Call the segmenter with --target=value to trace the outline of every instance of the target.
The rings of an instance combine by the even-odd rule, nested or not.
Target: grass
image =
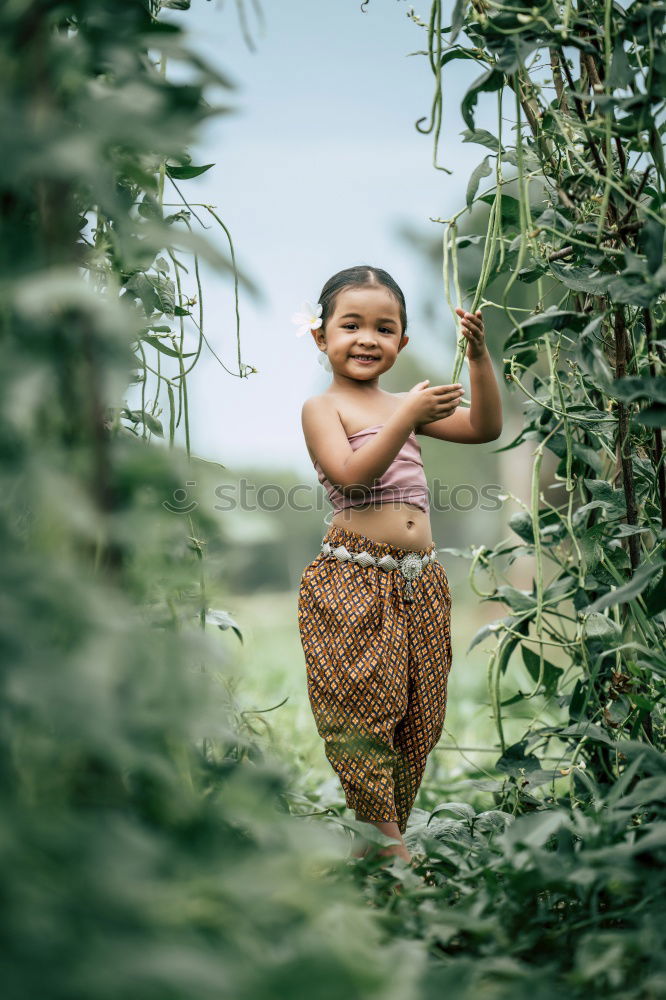
[[[235,647],[229,673],[231,687],[240,710],[264,746],[286,763],[293,773],[297,789],[309,799],[344,807],[344,800],[338,780],[325,757],[323,743],[316,730],[307,695],[305,664],[298,628],[296,591],[229,596],[224,604],[243,630],[244,642],[240,647],[231,632],[227,632],[229,648]],[[453,599],[452,620],[453,663],[449,679],[447,717],[441,741],[430,756],[416,806],[427,807],[431,800],[437,801],[463,779],[496,775],[493,766],[499,754],[487,690],[487,661],[495,640],[491,637],[467,653],[470,641],[480,627],[503,614],[503,606],[493,603],[481,604],[463,581],[458,587],[452,582]],[[519,703],[505,708],[505,731],[508,742],[519,739],[525,731],[525,720],[537,712],[541,699],[535,699],[528,710]],[[513,668],[514,676],[505,681],[504,698],[521,688],[525,692],[533,685],[522,665]],[[464,795],[488,807],[493,803],[466,790]],[[465,750],[471,747],[487,748],[488,752]]]

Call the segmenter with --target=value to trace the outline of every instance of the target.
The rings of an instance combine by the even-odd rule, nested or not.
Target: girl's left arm
[[[459,407],[449,416],[417,427],[417,432],[440,439],[464,443],[483,443],[497,439],[502,432],[503,422],[501,398],[492,360],[485,341],[485,332],[481,311],[473,314],[455,308],[461,319],[461,330],[468,340],[466,355],[469,361],[470,383],[470,409]]]

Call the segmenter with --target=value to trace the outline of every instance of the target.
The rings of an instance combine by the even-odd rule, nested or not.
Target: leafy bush
[[[0,13],[0,114],[6,143],[0,163],[2,364],[0,368],[0,548],[2,681],[0,743],[3,995],[8,998],[181,998],[356,997],[412,997],[424,950],[413,942],[383,944],[374,916],[343,881],[323,878],[342,861],[340,837],[286,813],[288,773],[265,756],[237,714],[224,677],[229,643],[243,628],[210,603],[206,542],[217,530],[204,508],[176,517],[165,503],[207,467],[189,456],[186,377],[204,337],[201,302],[194,349],[189,351],[182,322],[191,317],[192,297],[181,287],[182,249],[206,256],[239,281],[239,268],[189,227],[190,212],[163,215],[163,182],[197,175],[185,149],[198,124],[214,111],[204,96],[211,82],[228,89],[225,77],[188,49],[180,30],[157,20],[158,5],[131,0],[36,1],[4,5]],[[165,73],[167,55],[185,64],[189,83],[173,84]],[[169,449],[151,442],[166,433],[160,419],[160,387],[169,406]],[[122,398],[129,385],[141,388],[139,407]],[[184,420],[185,451],[175,446],[175,429]],[[147,382],[155,375],[155,399],[148,399]]]

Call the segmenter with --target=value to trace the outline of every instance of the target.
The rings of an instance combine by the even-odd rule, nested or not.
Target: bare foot
[[[379,821],[366,819],[355,812],[356,819],[360,821],[370,823],[378,828],[380,831],[398,842],[397,844],[384,847],[378,849],[378,853],[383,856],[391,856],[395,855],[401,857],[407,862],[411,862],[412,858],[405,844],[396,822]],[[356,844],[352,852],[353,856],[358,857],[363,857],[367,852],[369,845],[360,838],[360,842]]]

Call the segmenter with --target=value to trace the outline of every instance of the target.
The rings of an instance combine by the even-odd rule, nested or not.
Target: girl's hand
[[[468,340],[468,344],[466,352],[468,359],[473,360],[481,358],[487,350],[487,346],[485,342],[485,334],[482,314],[480,310],[474,314],[467,312],[457,306],[455,310],[461,319],[461,330]]]
[[[464,393],[464,389],[461,383],[446,385],[430,386],[428,379],[416,384],[404,397],[403,404],[408,410],[411,422],[416,426],[450,416],[456,409]]]

